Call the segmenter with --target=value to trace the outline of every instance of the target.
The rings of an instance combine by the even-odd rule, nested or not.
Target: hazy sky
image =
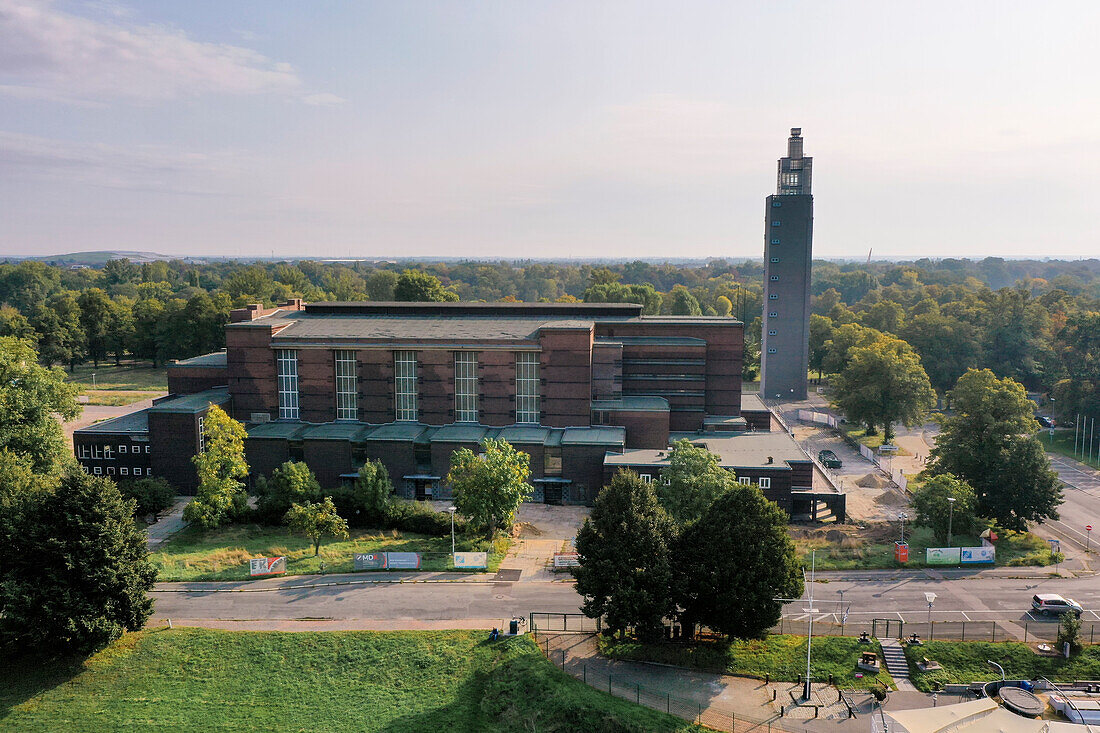
[[[1096,59],[1100,2],[744,2],[464,1],[339,2],[211,1],[59,2],[0,0],[0,254],[43,254],[92,249],[133,249],[179,254],[558,257],[761,256],[765,196],[775,190],[775,166],[791,126],[802,126],[808,154],[814,156],[815,254],[832,257],[899,256],[1097,256],[1100,185],[1100,89]]]

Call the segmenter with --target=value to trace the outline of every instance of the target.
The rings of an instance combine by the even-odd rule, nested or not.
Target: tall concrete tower
[[[761,357],[761,395],[768,399],[801,400],[807,396],[807,382],[813,218],[813,199],[811,193],[812,158],[803,156],[803,141],[800,128],[792,128],[786,157],[779,159],[776,194],[767,198],[765,215],[764,268],[765,273]]]

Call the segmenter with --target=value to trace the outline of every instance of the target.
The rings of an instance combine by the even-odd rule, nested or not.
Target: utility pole
[[[813,623],[814,615],[817,611],[813,603],[816,556],[816,550],[813,550],[811,558],[811,573],[809,583],[810,587],[809,608],[803,609],[809,613],[809,622],[807,642],[807,661],[805,681],[803,693],[803,698],[809,702],[812,690],[811,685],[811,655]]]
[[[953,509],[956,500],[955,497],[948,497],[947,500],[949,504],[949,520],[947,534],[947,543],[949,548],[952,547],[952,531]]]

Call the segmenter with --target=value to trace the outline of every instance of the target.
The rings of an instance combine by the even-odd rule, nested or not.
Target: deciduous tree
[[[675,576],[671,551],[676,525],[659,503],[651,484],[643,483],[636,473],[621,470],[598,495],[591,515],[578,533],[576,541],[580,566],[573,569],[577,591],[583,597],[582,612],[593,618],[603,617],[609,631],[615,633],[633,625],[642,639],[653,640],[659,637],[662,621],[676,611],[673,590]]]
[[[837,403],[850,420],[866,423],[870,428],[879,425],[883,427],[885,441],[890,442],[893,437],[893,424],[897,421],[909,426],[919,423],[935,403],[935,393],[917,355],[904,341],[886,336],[882,336],[869,345],[854,348],[851,352],[849,363],[834,381],[834,395]]]
[[[199,479],[196,497],[184,510],[185,519],[206,528],[214,528],[240,517],[247,508],[247,495],[245,491],[243,480],[248,474],[248,466],[245,458],[244,443],[247,434],[243,425],[229,416],[218,405],[212,405],[207,412],[204,421],[205,450],[192,457]]]
[[[913,493],[912,504],[916,512],[916,520],[918,524],[931,528],[937,538],[946,541],[949,527],[953,534],[965,534],[971,532],[974,528],[976,518],[977,498],[973,488],[965,482],[950,474],[940,474],[930,478]]]
[[[458,512],[465,516],[474,524],[485,528],[490,540],[498,528],[510,528],[520,504],[531,494],[529,454],[517,450],[504,439],[487,439],[482,442],[482,451],[479,455],[466,448],[452,453],[451,467],[447,480],[454,487],[454,502]]]
[[[326,535],[345,539],[349,537],[347,521],[339,515],[330,497],[325,497],[322,501],[315,503],[307,501],[303,504],[293,504],[286,514],[284,520],[291,530],[307,536],[313,544],[315,551],[315,556],[319,555],[319,548],[322,540]]]
[[[0,337],[0,450],[7,449],[29,460],[36,471],[49,473],[55,470],[64,457],[71,456],[61,426],[54,414],[71,421],[82,412],[76,401],[76,388],[66,382],[62,369],[43,367],[38,362],[36,352],[29,342],[12,337]]]
[[[289,460],[273,470],[269,476],[256,482],[257,512],[261,520],[276,523],[282,520],[291,505],[317,501],[321,498],[322,490],[313,472],[305,462]]]
[[[670,516],[680,525],[691,523],[698,519],[716,500],[737,483],[734,473],[719,466],[719,457],[703,447],[693,445],[687,438],[675,442],[669,457],[669,465],[661,470],[661,483],[657,490],[658,499]]]
[[[398,301],[419,302],[455,302],[460,299],[454,291],[446,289],[438,278],[430,274],[417,270],[407,269],[401,273],[394,287],[394,299]]]

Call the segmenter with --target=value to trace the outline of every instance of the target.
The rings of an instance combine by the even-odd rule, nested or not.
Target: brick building
[[[251,306],[233,311],[226,332],[226,351],[169,365],[169,389],[190,397],[177,397],[148,409],[143,436],[152,446],[152,471],[188,488],[194,484],[187,467],[202,435],[193,433],[203,404],[220,404],[247,426],[246,452],[254,476],[264,475],[289,458],[308,462],[323,486],[351,479],[367,459],[383,460],[400,495],[418,498],[447,496],[446,478],[452,452],[500,436],[530,455],[535,500],[553,503],[591,502],[613,469],[627,457],[668,450],[670,437],[706,435],[709,443],[720,439],[733,454],[738,440],[771,430],[771,414],[755,395],[741,395],[743,324],[731,318],[644,316],[635,304],[465,303],[305,303],[295,300],[273,309]],[[158,435],[159,414],[172,404],[194,410],[192,423],[164,427],[187,438],[176,443],[177,463],[158,457],[157,443],[174,444]],[[800,471],[784,458],[773,466],[757,466],[759,476],[775,475],[774,499],[806,479],[790,479]],[[78,431],[80,445],[105,440],[107,424]]]

